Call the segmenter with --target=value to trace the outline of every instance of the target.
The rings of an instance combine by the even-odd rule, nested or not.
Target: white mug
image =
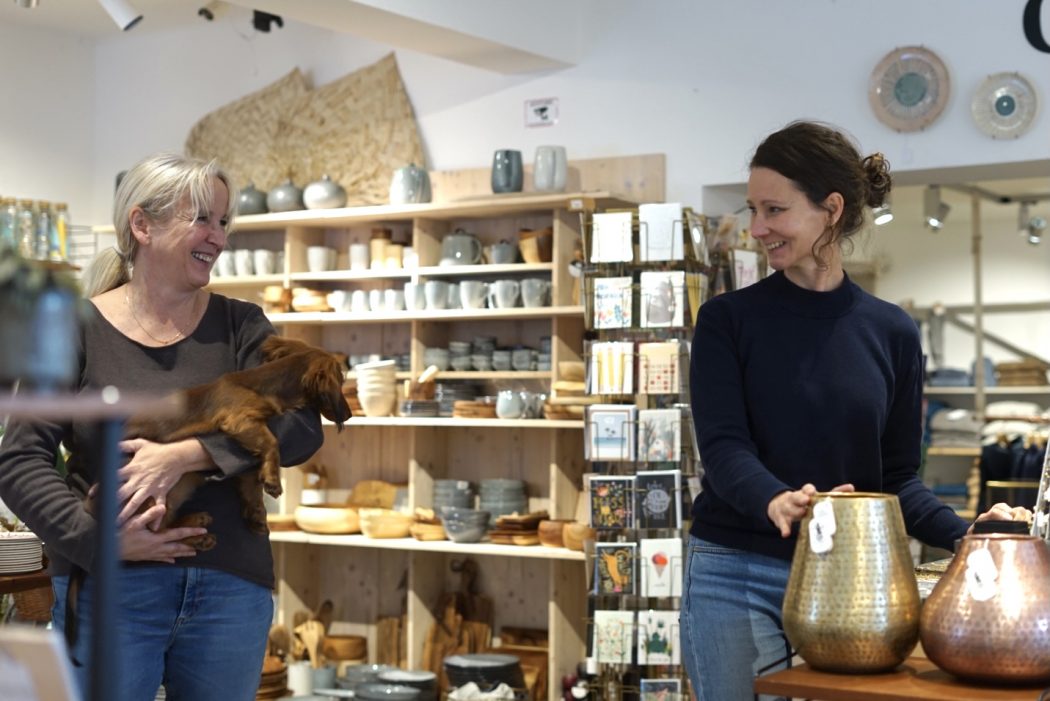
[[[368,292],[368,299],[369,309],[375,312],[384,310],[384,291],[379,289],[373,289]]]
[[[511,308],[517,306],[518,299],[520,292],[520,284],[515,280],[498,280],[491,283],[488,298],[489,306],[495,308]]]
[[[361,289],[357,289],[352,292],[350,298],[350,311],[357,313],[369,312],[369,306],[368,297],[366,291]]]
[[[551,285],[549,280],[537,278],[527,278],[521,281],[521,295],[523,306],[528,307],[537,307],[546,306]]]
[[[275,273],[276,265],[276,255],[274,251],[266,249],[255,249],[253,252],[253,262],[255,274],[260,275],[271,275]]]
[[[253,257],[253,252],[248,249],[239,249],[234,252],[234,263],[235,271],[237,276],[249,276],[254,274]]]
[[[391,288],[384,291],[384,305],[386,311],[401,311],[405,309],[405,294],[403,290],[395,289]]]
[[[336,256],[335,249],[325,246],[307,246],[307,265],[309,272],[322,272],[330,270],[334,268]]]
[[[369,245],[365,243],[354,243],[349,245],[349,255],[350,269],[355,271],[366,270],[369,268]]]
[[[424,285],[424,291],[427,307],[429,309],[447,309],[449,293],[448,292],[449,284],[443,280],[428,280]]]
[[[464,280],[459,283],[459,291],[461,304],[464,309],[479,309],[484,308],[488,294],[489,285],[485,282],[474,280]]]
[[[406,282],[404,285],[404,296],[406,308],[411,311],[420,311],[426,309],[426,298],[423,285],[415,282]]]

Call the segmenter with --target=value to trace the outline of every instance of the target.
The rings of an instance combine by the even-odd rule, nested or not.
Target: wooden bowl
[[[352,635],[327,635],[324,639],[322,645],[323,655],[330,661],[354,660],[363,658],[367,656],[367,640],[364,636]]]
[[[585,370],[583,361],[558,361],[558,368],[559,374],[558,379],[564,381],[569,381],[582,382],[585,378]]]
[[[267,514],[267,523],[268,527],[271,532],[284,531],[294,531],[299,530],[294,514]]]
[[[541,545],[549,547],[564,547],[563,531],[566,524],[574,522],[570,520],[542,520],[538,525],[538,534]]]
[[[366,508],[360,510],[360,522],[361,530],[365,536],[372,538],[401,538],[408,537],[413,520],[413,516],[396,511],[386,509]]]
[[[584,549],[584,542],[588,540],[596,540],[597,536],[597,531],[586,524],[574,522],[564,524],[562,536],[564,545],[568,549],[582,552]]]
[[[301,530],[314,533],[327,534],[347,534],[358,533],[361,529],[358,511],[355,507],[333,504],[319,504],[317,505],[299,505],[295,510],[295,521]]]

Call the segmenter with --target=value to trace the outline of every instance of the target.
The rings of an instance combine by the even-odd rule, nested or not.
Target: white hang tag
[[[997,579],[999,572],[990,553],[987,549],[982,548],[972,552],[967,556],[965,576],[966,587],[969,594],[975,601],[987,601],[996,595],[998,591]]]
[[[813,553],[818,554],[829,552],[833,546],[833,538],[836,528],[833,506],[830,501],[822,501],[813,506],[812,517],[809,523],[809,538],[810,548]]]

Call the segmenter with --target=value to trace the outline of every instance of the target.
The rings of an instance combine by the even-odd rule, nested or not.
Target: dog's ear
[[[341,391],[345,375],[342,366],[335,354],[319,351],[315,351],[302,378],[304,393],[310,404],[326,418],[334,422],[341,430],[343,422],[352,416],[347,400]]]
[[[316,349],[302,341],[281,336],[273,335],[265,339],[261,347],[263,356],[266,361],[273,361],[297,353]]]

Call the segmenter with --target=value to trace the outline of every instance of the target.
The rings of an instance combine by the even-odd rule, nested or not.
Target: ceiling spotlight
[[[926,226],[935,232],[939,231],[943,228],[945,220],[950,210],[950,206],[941,200],[940,186],[932,185],[927,188],[924,197],[924,215]]]
[[[1040,216],[1034,216],[1029,221],[1027,225],[1027,234],[1028,242],[1033,245],[1038,245],[1041,241],[1041,237],[1044,231],[1047,227],[1047,220]]]
[[[893,220],[894,216],[889,202],[888,201],[883,204],[872,209],[875,226],[881,226],[890,222]]]
[[[111,18],[122,31],[127,31],[137,24],[143,18],[142,14],[137,11],[125,0],[99,0],[100,5],[104,8]]]
[[[15,4],[22,8],[34,8],[38,6],[38,0],[15,0]]]
[[[267,33],[270,32],[272,25],[276,24],[277,27],[283,27],[283,18],[277,15],[258,10],[253,10],[253,26],[256,31]]]
[[[1022,236],[1027,236],[1029,232],[1029,222],[1031,218],[1029,202],[1021,202],[1019,209],[1017,226],[1018,234]]]

